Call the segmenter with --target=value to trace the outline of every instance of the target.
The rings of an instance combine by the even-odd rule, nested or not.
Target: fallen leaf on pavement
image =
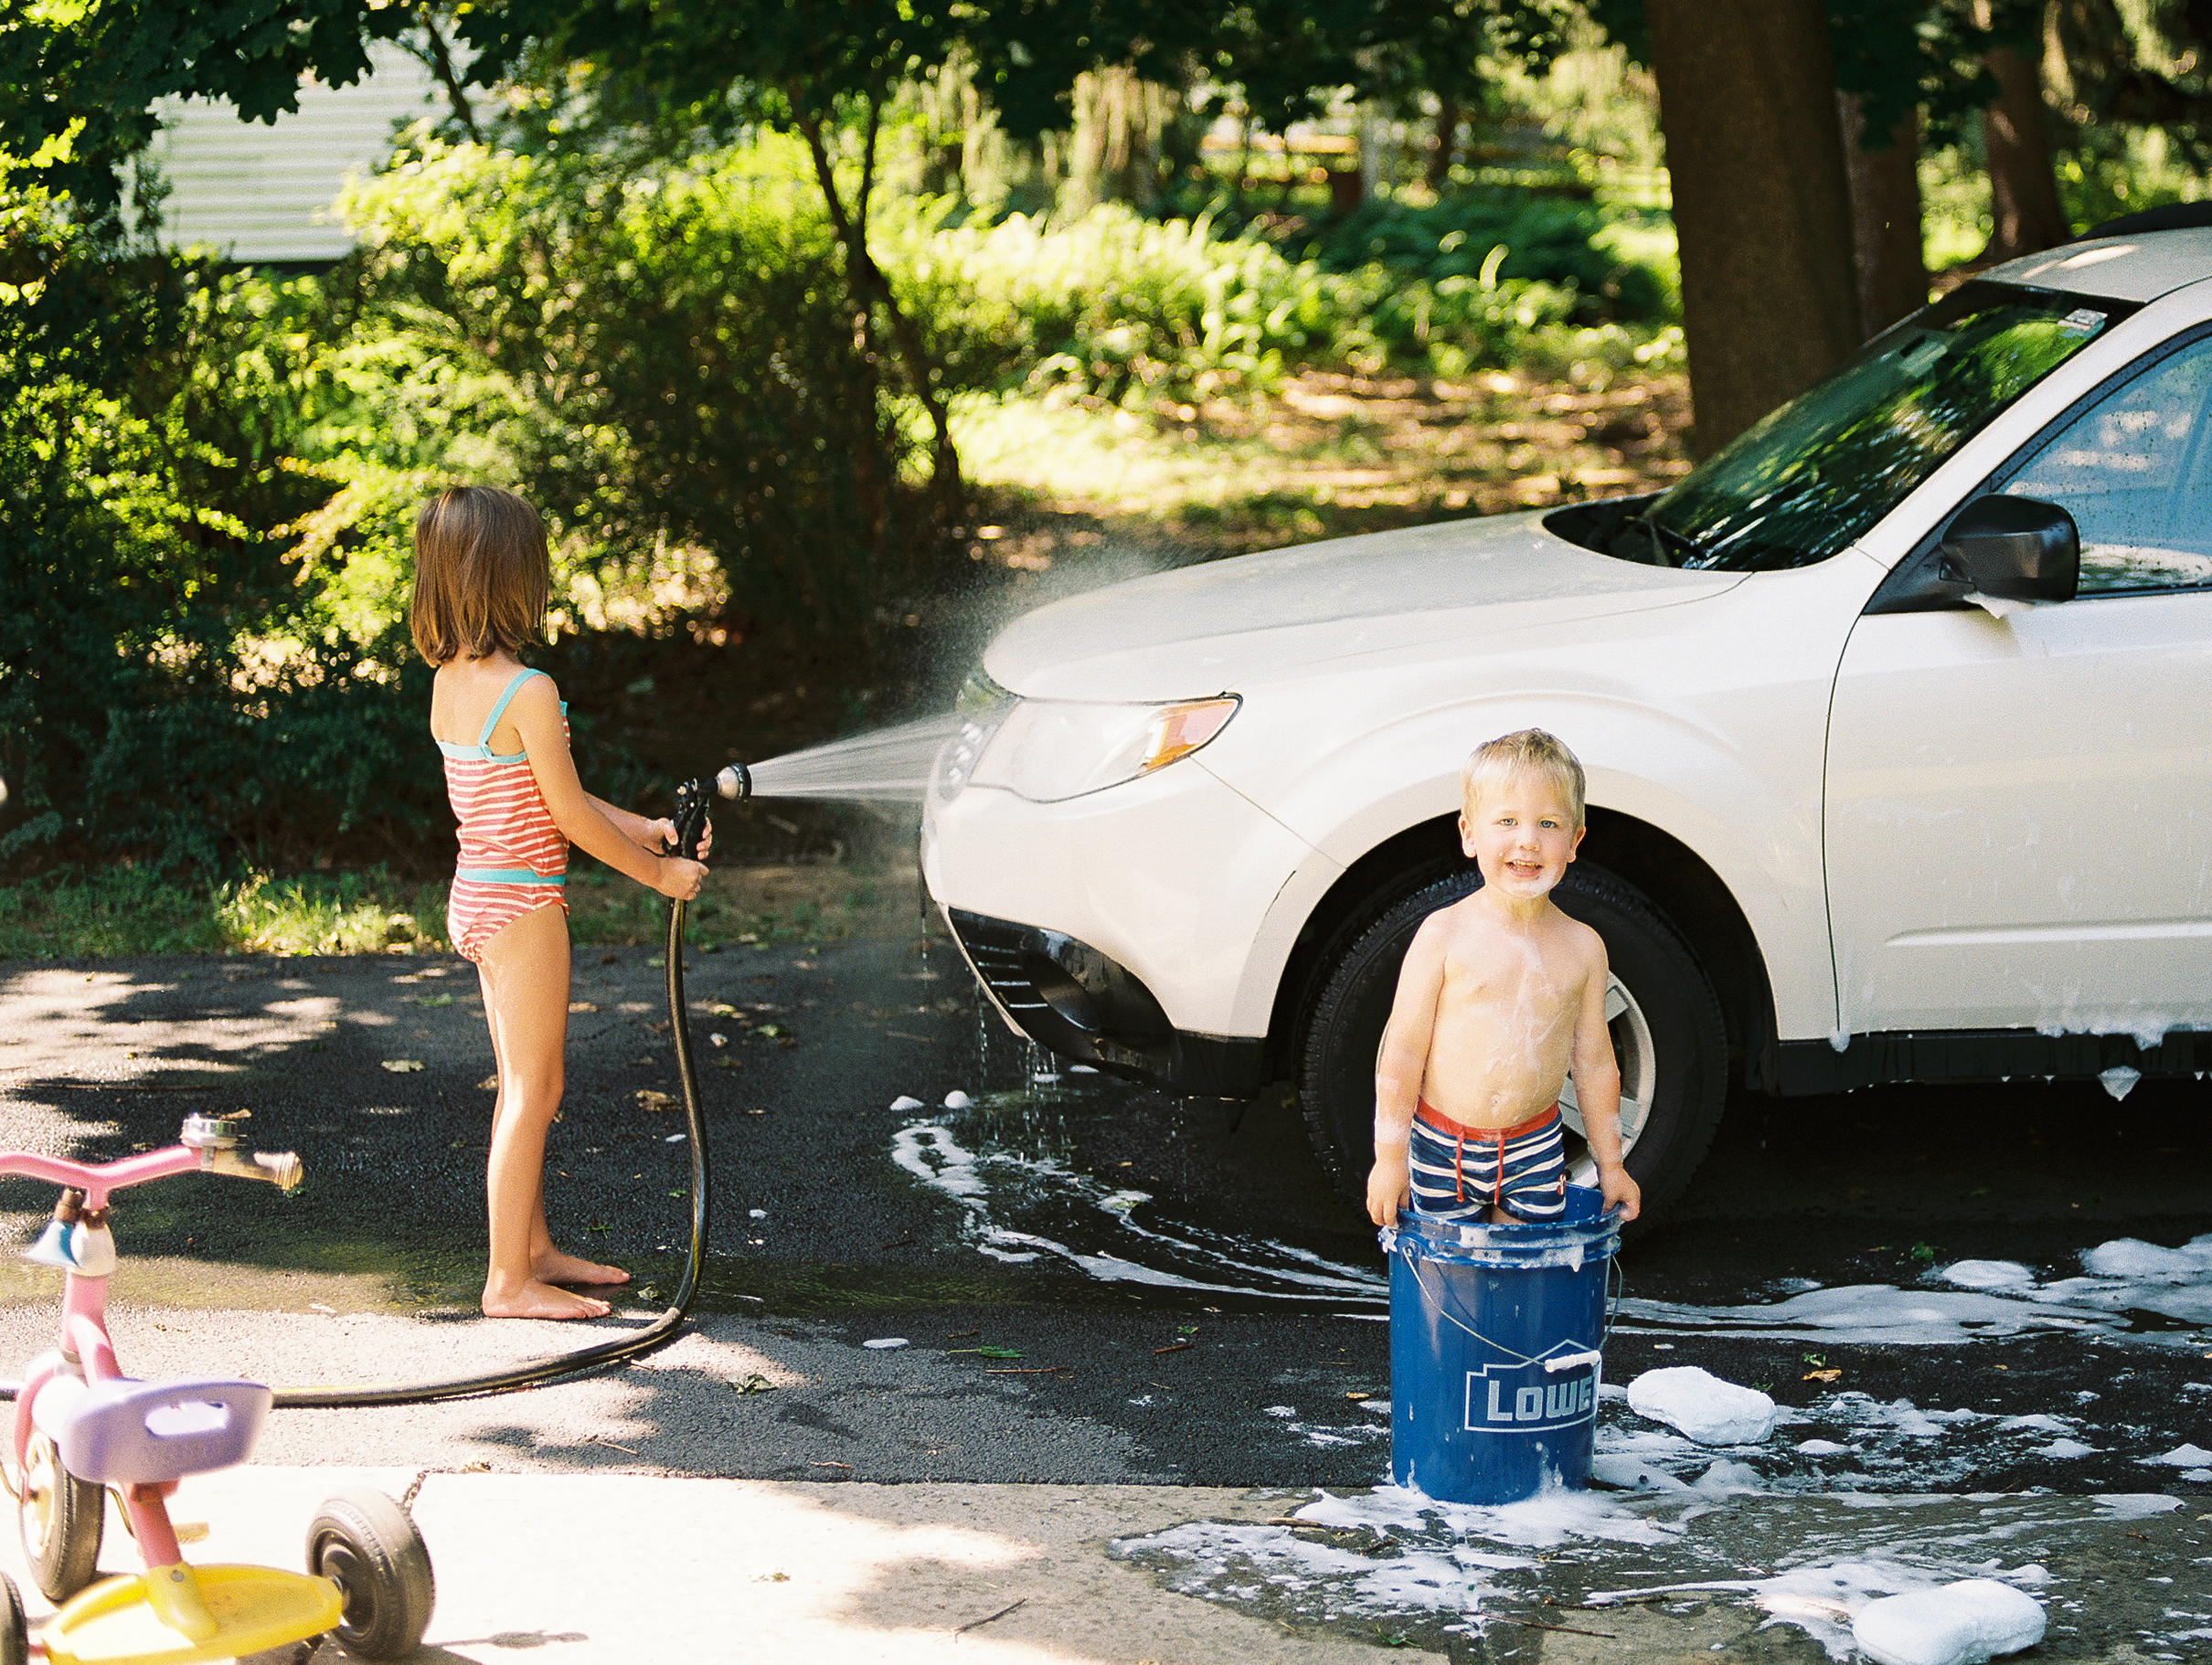
[[[380,1060],[381,1067],[390,1073],[405,1073],[419,1072],[424,1069],[425,1066],[421,1061],[409,1059]]]

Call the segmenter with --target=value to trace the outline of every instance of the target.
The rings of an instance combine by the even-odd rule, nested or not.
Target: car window
[[[1604,551],[1620,558],[1732,571],[1775,570],[1823,560],[1852,544],[1993,419],[2116,321],[2137,310],[2132,303],[1983,281],[1970,283],[1878,337],[1834,376],[1762,419],[1650,504],[1597,533]]]
[[[2008,493],[2060,504],[2074,516],[2080,532],[2080,592],[2087,594],[2212,586],[2212,446],[2206,431],[2212,401],[2212,336],[2185,345],[2104,398],[2032,451],[2004,487]]]

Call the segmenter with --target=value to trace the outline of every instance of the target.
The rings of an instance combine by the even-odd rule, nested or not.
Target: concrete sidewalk
[[[186,1551],[194,1562],[241,1562],[299,1568],[306,1526],[323,1500],[352,1484],[408,1497],[438,1574],[438,1605],[420,1660],[448,1665],[526,1660],[561,1665],[638,1665],[643,1661],[834,1662],[962,1660],[973,1665],[1238,1661],[1323,1665],[1373,1659],[1377,1649],[1359,1640],[1294,1635],[1281,1625],[1162,1589],[1146,1571],[1109,1556],[1108,1540],[1201,1518],[1259,1522],[1286,1505],[1251,1493],[1185,1488],[787,1483],[607,1474],[426,1473],[406,1469],[251,1467],[186,1480],[173,1509],[177,1522],[207,1522],[209,1533]],[[21,1585],[35,1625],[51,1608],[29,1584],[15,1532],[0,1532],[0,1563]],[[135,1571],[135,1553],[111,1503],[101,1571]],[[313,1657],[325,1665],[351,1657],[328,1641]],[[256,1662],[290,1660],[289,1649]]]
[[[1847,1627],[1843,1585],[1916,1545],[1949,1545],[1953,1558],[2010,1567],[2048,1605],[2053,1631],[2032,1657],[2120,1665],[2203,1658],[2200,1567],[2212,1545],[2201,1517],[2162,1498],[2071,1499],[2051,1495],[1750,1497],[1685,1502],[1681,1495],[1571,1501],[1612,1540],[1515,1557],[1477,1539],[1447,1558],[1441,1583],[1419,1543],[1330,1520],[1358,1501],[1312,1510],[1294,1533],[1281,1520],[1311,1493],[1175,1487],[760,1481],[626,1474],[254,1466],[185,1481],[173,1518],[209,1529],[186,1550],[192,1561],[300,1566],[306,1526],[324,1500],[349,1486],[369,1485],[409,1502],[437,1570],[438,1606],[417,1665],[635,1665],[639,1661],[758,1661],[764,1665],[965,1660],[973,1665],[1346,1665],[1389,1657],[1476,1665],[1611,1665],[1753,1659],[1766,1665],[1852,1658],[1846,1628],[1816,1640],[1821,1615]],[[1115,1549],[1130,1538],[1193,1534],[1228,1550],[1156,1568]],[[1825,1544],[1854,1558],[1758,1589],[1739,1575],[1769,1574]],[[35,1624],[50,1609],[27,1582],[15,1532],[0,1531],[0,1564],[20,1582]],[[1503,1566],[1525,1569],[1533,1584],[1484,1589],[1473,1614],[1452,1594]],[[135,1554],[111,1504],[102,1573],[135,1571]],[[1379,1604],[1310,1596],[1348,1568]],[[251,1665],[295,1665],[296,1648],[257,1656]],[[327,1640],[311,1657],[326,1665],[352,1657]],[[1584,1601],[1601,1584],[1616,1598]]]

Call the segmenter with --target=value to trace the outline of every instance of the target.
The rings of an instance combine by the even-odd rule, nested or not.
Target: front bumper
[[[1262,1038],[1202,1034],[1175,1029],[1151,992],[1133,972],[1102,952],[1069,936],[947,907],[945,917],[979,981],[1009,1023],[1049,1051],[1107,1072],[1187,1096],[1249,1098],[1266,1083],[1266,1041]]]

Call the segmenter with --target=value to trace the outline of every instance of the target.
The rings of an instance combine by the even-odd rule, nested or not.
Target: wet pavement
[[[1591,1494],[1598,1514],[1560,1523],[1409,1515],[1387,1479],[1390,1398],[1381,1257],[1365,1223],[1329,1192],[1285,1099],[1232,1110],[1060,1071],[981,1021],[949,949],[866,941],[695,949],[686,964],[715,1169],[711,1259],[697,1332],[647,1364],[574,1386],[415,1412],[279,1412],[263,1439],[262,1460],[682,1475],[753,1480],[1260,1488],[1272,1516],[1239,1506],[1240,1538],[1147,1528],[1110,1552],[1169,1588],[1220,1598],[1303,1633],[1411,1645],[1464,1659],[1570,1660],[1600,1632],[1634,1657],[1825,1658],[1824,1568],[1848,1565],[1846,1596],[1991,1565],[2034,1585],[2053,1616],[2043,1658],[2212,1657],[2212,1129],[2204,1084],[2144,1082],[2118,1102],[2098,1088],[2033,1083],[1737,1104],[1691,1193],[1626,1247],[1607,1380],[1685,1363],[1770,1392],[1784,1420],[1757,1447],[1708,1450],[1604,1401],[1601,1470],[1643,1489]],[[299,1150],[311,1177],[302,1194],[194,1177],[122,1197],[114,1328],[134,1369],[249,1373],[284,1385],[470,1372],[558,1349],[574,1331],[473,1319],[490,1061],[472,970],[459,960],[163,959],[0,966],[0,1139],[97,1159],[172,1140],[183,1111],[250,1109],[258,1143]],[[548,1197],[557,1237],[640,1270],[645,1307],[666,1298],[687,1224],[688,1162],[654,949],[578,950],[567,1115],[555,1132]],[[51,1320],[51,1273],[0,1264],[0,1362],[12,1370]],[[0,1230],[32,1235],[51,1193],[0,1181]]]

